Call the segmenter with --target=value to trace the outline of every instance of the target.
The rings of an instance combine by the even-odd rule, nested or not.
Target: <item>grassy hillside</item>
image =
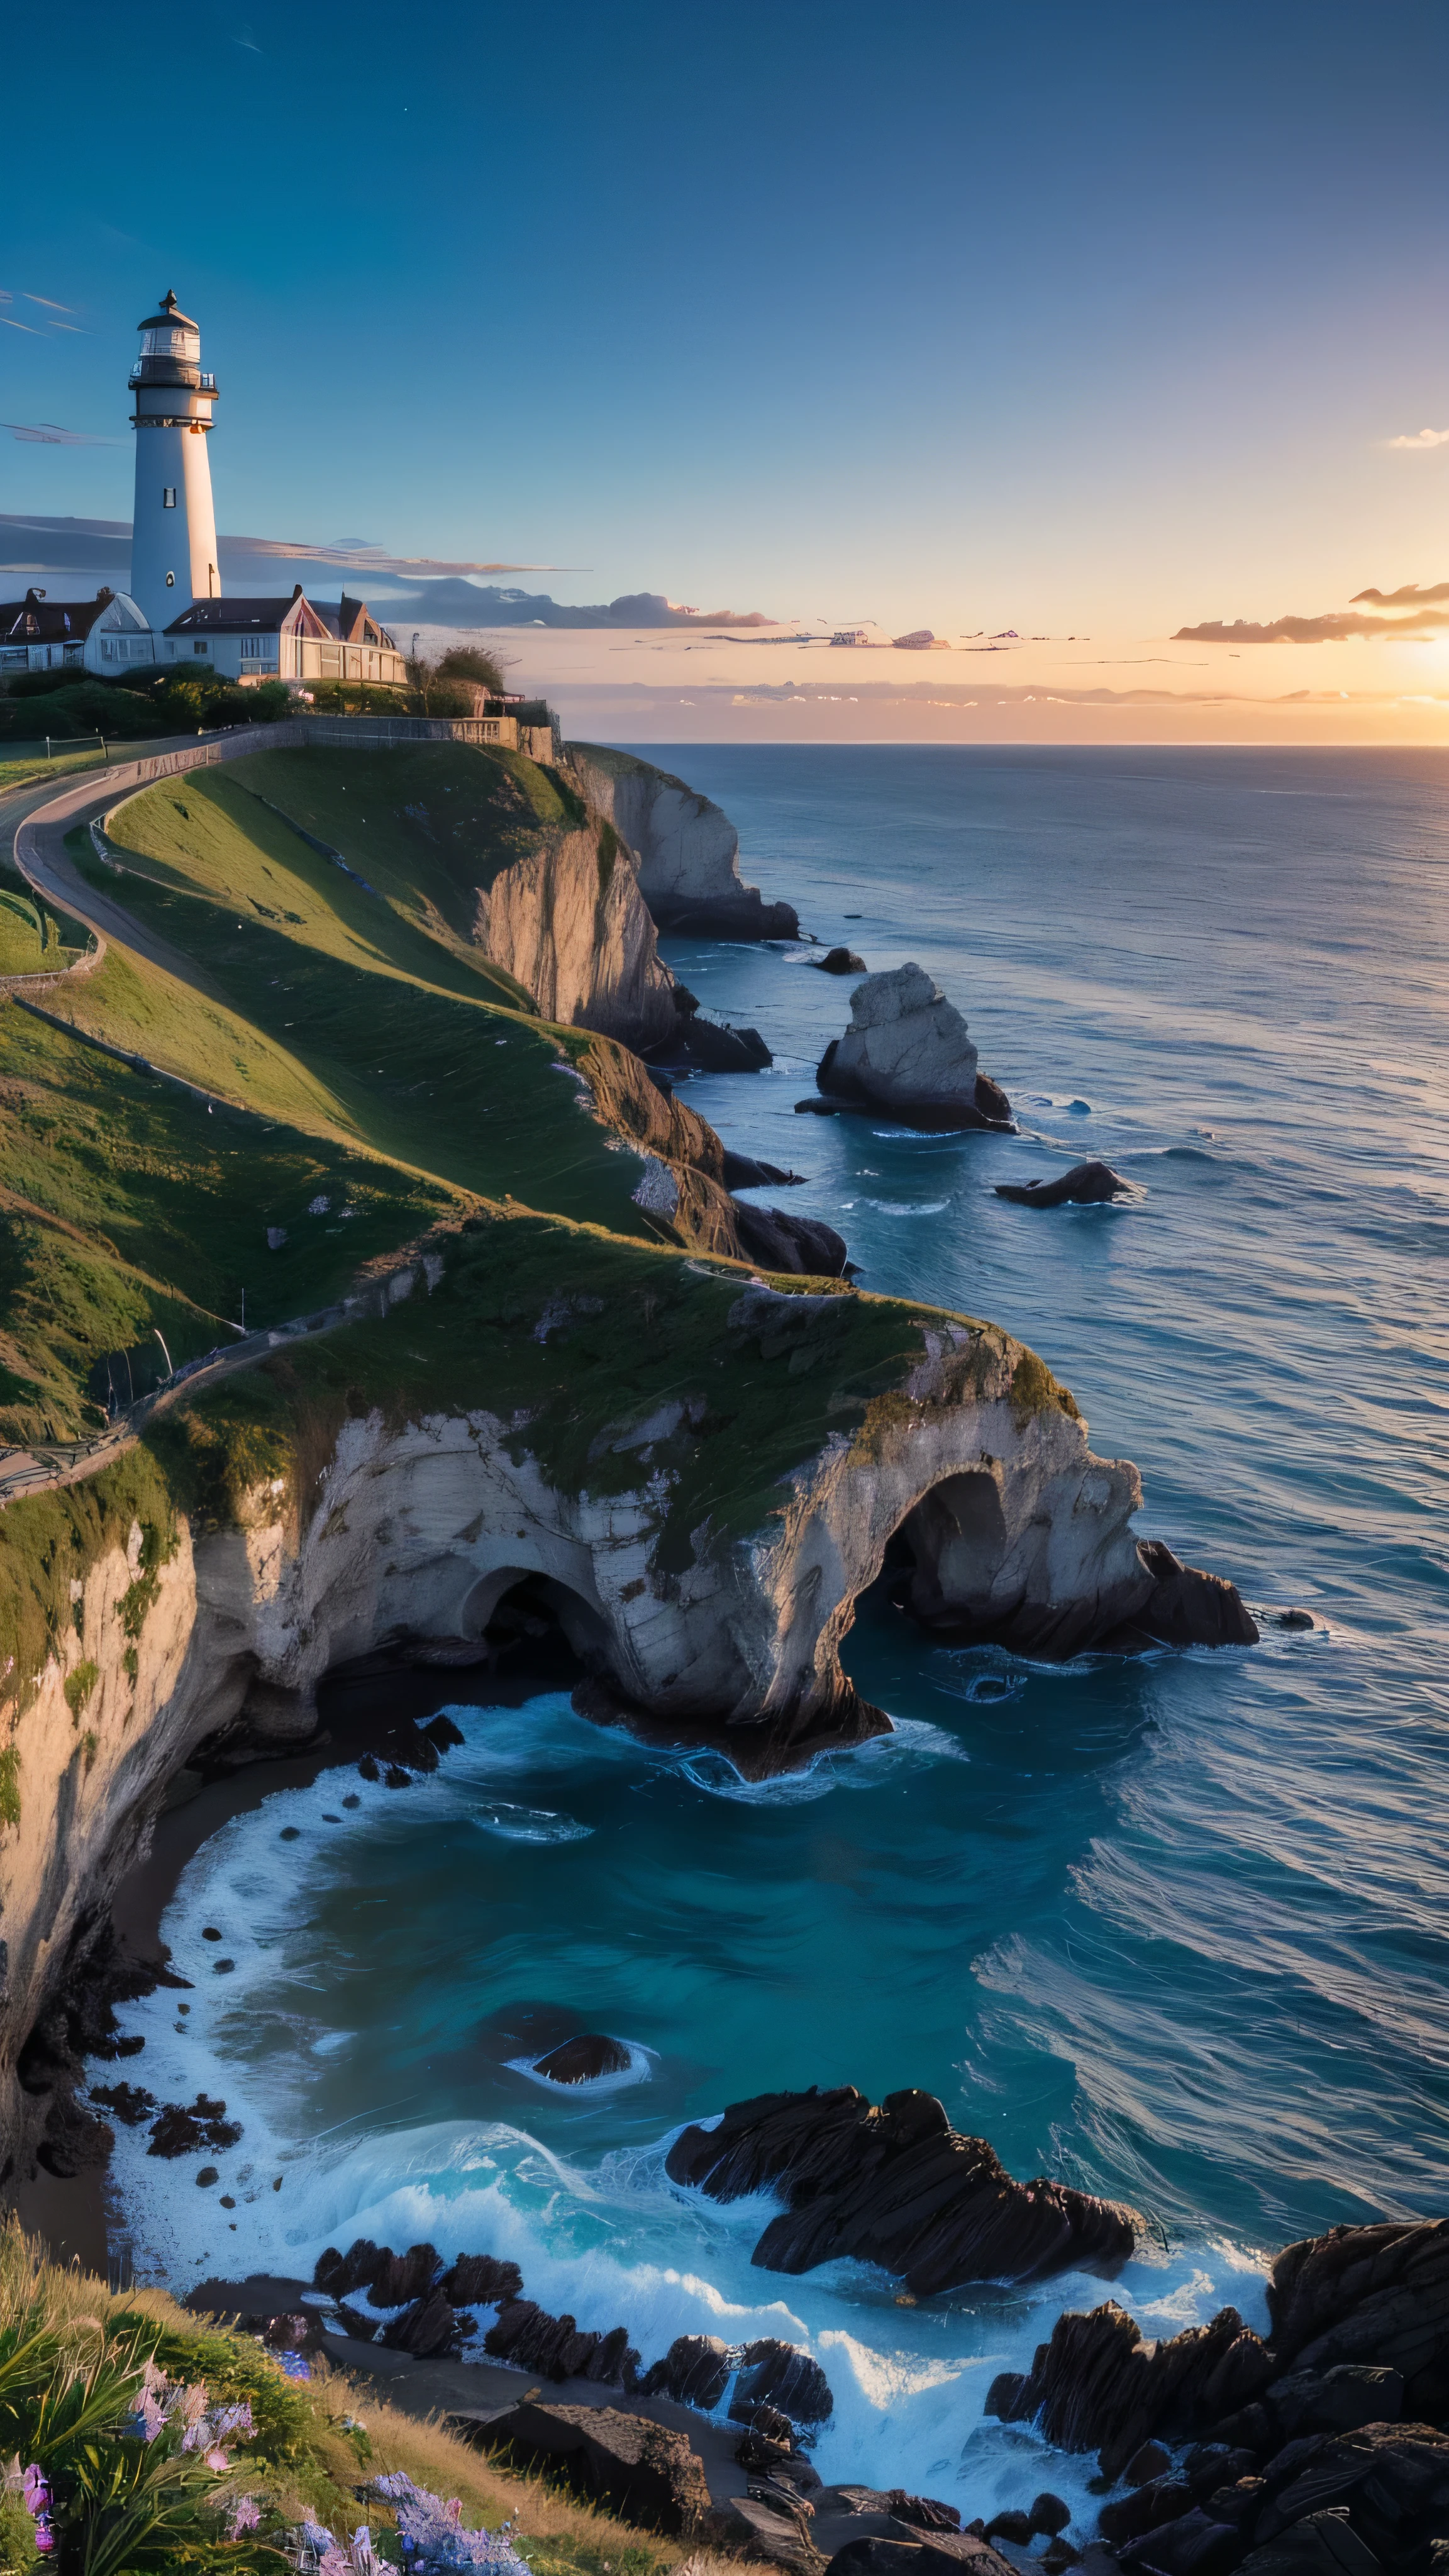
[[[222,1521],[263,1472],[304,1486],[347,1414],[379,1408],[390,1421],[474,1405],[527,1421],[526,1442],[563,1486],[607,1491],[637,1480],[637,1459],[620,1430],[676,1401],[688,1412],[654,1447],[674,1478],[657,1561],[685,1568],[702,1527],[724,1542],[768,1521],[782,1477],[837,1431],[863,1438],[920,1350],[920,1311],[844,1287],[759,1323],[740,1304],[746,1275],[733,1248],[716,1138],[653,1089],[635,1059],[609,1041],[545,1025],[467,945],[471,891],[535,831],[575,822],[554,779],[528,762],[442,746],[395,754],[269,753],[147,790],[114,816],[115,867],[74,832],[71,855],[137,925],[137,949],[113,939],[96,973],[44,996],[63,1026],[0,1006],[0,1441],[72,1437],[97,1422],[107,1376],[140,1389],[173,1363],[227,1343],[233,1324],[272,1325],[338,1297],[360,1266],[436,1229],[446,1265],[429,1298],[303,1346],[155,1418],[143,1450],[71,1491],[12,1504],[0,1516],[0,1648],[27,1693],[66,1612],[56,1588],[107,1542],[116,1512],[164,1525],[179,1510]],[[638,1140],[673,1160],[683,1197],[674,1230],[635,1206]],[[203,1097],[80,1040],[85,1031],[203,1087]],[[346,852],[350,875],[300,837],[298,827]],[[1069,1401],[1037,1362],[1040,1401]],[[138,1476],[155,1490],[144,1514],[131,1491]]]
[[[430,745],[389,755],[309,750],[261,755],[148,790],[119,808],[111,835],[122,873],[98,858],[80,831],[67,842],[82,871],[173,955],[176,972],[121,956],[53,1004],[68,1020],[196,1081],[209,1082],[271,1115],[328,1127],[461,1193],[509,1197],[646,1237],[659,1231],[631,1203],[640,1168],[598,1121],[579,1114],[577,1087],[552,1075],[609,1044],[544,1024],[522,989],[467,944],[475,888],[556,822],[572,822],[548,773],[515,756]],[[354,877],[312,848],[263,797],[348,856]],[[418,815],[450,798],[447,841]],[[531,772],[531,805],[517,778]]]
[[[376,2493],[375,2480],[401,2472],[431,2495],[460,2499],[465,2529],[513,2527],[513,2545],[532,2576],[657,2576],[680,2559],[680,2546],[628,2527],[533,2480],[511,2476],[433,2423],[414,2419],[317,2359],[306,2382],[290,2377],[261,2345],[217,2320],[194,2318],[163,2292],[141,2288],[114,2297],[98,2278],[53,2265],[11,2220],[0,2234],[0,2435],[6,2458],[42,2462],[54,2491],[51,2515],[59,2563],[155,2576],[195,2576],[200,2569],[283,2572],[297,2557],[291,2536],[304,2521],[319,2524],[342,2545],[366,2522],[386,2566],[401,2563],[396,2510]],[[13,2489],[0,2498],[0,2569],[39,2568],[32,2516]],[[182,2425],[203,2405],[205,2426],[226,2448],[182,2451]],[[138,2411],[150,2393],[154,2412],[144,2428]]]
[[[478,1204],[545,1209],[635,1240],[658,1241],[669,1227],[632,1203],[642,1167],[629,1141],[697,1160],[707,1133],[658,1096],[625,1051],[581,1031],[550,1028],[511,979],[492,968],[466,938],[476,887],[540,834],[577,823],[564,789],[529,761],[440,745],[394,754],[275,752],[157,786],[121,806],[114,825],[118,866],[98,858],[86,829],[67,836],[70,858],[138,926],[135,948],[112,937],[98,971],[41,997],[61,1028],[16,1007],[0,1008],[0,1440],[66,1439],[98,1424],[106,1372],[137,1390],[155,1379],[162,1347],[176,1364],[226,1342],[232,1324],[270,1325],[336,1297],[359,1264]],[[64,961],[80,927],[52,919],[18,880],[0,880],[0,948],[18,972]],[[724,1197],[707,1179],[681,1172],[685,1238],[718,1246]],[[76,1039],[81,1032],[145,1060],[141,1070]],[[300,834],[350,850],[349,875]],[[213,1096],[200,1099],[143,1067],[163,1069]]]

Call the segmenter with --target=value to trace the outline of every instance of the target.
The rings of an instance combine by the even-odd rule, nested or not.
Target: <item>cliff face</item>
[[[894,1534],[904,1531],[934,1592],[989,1632],[1089,1643],[1153,1588],[1127,1523],[1141,1496],[1135,1468],[1093,1457],[1081,1422],[1040,1364],[995,1329],[945,1321],[920,1327],[916,1363],[848,1429],[830,1430],[763,1496],[754,1526],[733,1537],[691,1495],[710,1405],[721,1400],[709,1356],[662,1402],[599,1422],[580,1478],[509,1403],[420,1413],[375,1407],[319,1435],[316,1405],[292,1467],[243,1488],[228,1527],[199,1512],[116,1532],[72,1582],[72,1615],[12,1723],[20,1826],[0,1835],[0,1902],[8,1951],[0,2051],[9,2074],[69,1950],[137,1856],[166,1785],[205,1739],[281,1745],[313,1731],[316,1687],[330,1669],[381,1650],[444,1664],[487,1661],[489,1623],[504,1597],[525,1580],[591,1671],[584,1704],[727,1744],[744,1769],[778,1768],[817,1745],[886,1731],[890,1721],[860,1699],[840,1668],[839,1646]],[[785,1387],[837,1360],[854,1299],[781,1293],[740,1281],[722,1315],[731,1351]],[[568,1325],[569,1301],[551,1301],[531,1329],[529,1345]],[[961,1487],[989,1496],[962,1541]],[[422,1314],[380,1329],[415,1336],[433,1329]],[[442,1266],[430,1259],[415,1282],[424,1301]],[[6,1533],[23,1538],[23,1502],[6,1513]]]
[[[594,1029],[642,1050],[669,1042],[680,1027],[674,979],[657,954],[655,926],[613,829],[606,824],[566,833],[503,871],[477,892],[474,937],[491,961],[515,977],[532,996],[545,1020]]]
[[[569,773],[593,814],[613,825],[631,854],[641,894],[658,929],[737,939],[794,938],[798,935],[798,916],[788,903],[765,903],[758,888],[740,879],[738,833],[722,810],[680,779],[626,753],[590,744],[569,744],[565,755]]]

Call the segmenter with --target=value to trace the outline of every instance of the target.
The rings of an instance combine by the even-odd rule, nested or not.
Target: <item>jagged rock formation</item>
[[[842,2256],[870,2262],[903,2277],[911,2293],[924,2297],[979,2279],[1031,2281],[1068,2268],[1115,2272],[1132,2254],[1135,2230],[1131,2212],[1040,2177],[1026,2186],[1013,2182],[986,2141],[956,2134],[940,2101],[918,2090],[891,2094],[877,2110],[852,2086],[763,2096],[728,2107],[715,2129],[685,2128],[668,2154],[668,2175],[723,2202],[771,2189],[787,2203],[761,2235],[751,2260],[762,2268],[797,2274]]]
[[[1430,2575],[1449,2539],[1449,2220],[1339,2229],[1285,2248],[1272,2267],[1266,2342],[1229,2307],[1206,2325],[1153,2344],[1115,2303],[1061,2318],[1027,2374],[1003,2373],[988,2392],[987,2411],[1009,2421],[1035,2421],[1047,2438],[1069,2449],[1096,2449],[1105,2477],[1140,2479],[1132,2494],[1103,2508],[1100,2525],[1126,2568],[1168,2576],[1340,2572],[1340,2576]],[[1178,2463],[1160,2445],[1192,2443]]]
[[[977,1050],[961,1014],[920,965],[911,964],[867,977],[852,993],[852,1017],[844,1036],[831,1042],[817,1070],[817,1088],[830,1101],[887,1112],[906,1123],[930,1129],[1009,1128],[1013,1122],[1010,1102],[1001,1088],[979,1073]]]
[[[745,884],[739,875],[737,831],[720,808],[678,778],[624,752],[591,744],[566,745],[565,757],[570,775],[594,815],[613,826],[627,847],[641,894],[659,930],[733,939],[794,939],[798,934],[798,916],[789,904],[764,902],[757,887]]]

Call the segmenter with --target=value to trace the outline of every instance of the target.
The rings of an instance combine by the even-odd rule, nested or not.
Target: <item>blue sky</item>
[[[120,13],[91,4],[72,14],[17,13],[7,30],[12,171],[3,306],[3,415],[118,438],[116,448],[1,443],[4,509],[128,516],[132,465],[124,383],[137,321],[167,285],[199,320],[222,390],[211,462],[223,529],[317,541],[363,536],[402,552],[571,566],[530,585],[589,600],[647,586],[697,605],[916,624],[1159,633],[1186,620],[1339,608],[1354,590],[1449,575],[1449,449],[1395,450],[1393,437],[1449,426],[1448,17],[1441,6],[1059,7],[736,5],[729,8],[294,8],[244,0],[245,17],[203,0]]]

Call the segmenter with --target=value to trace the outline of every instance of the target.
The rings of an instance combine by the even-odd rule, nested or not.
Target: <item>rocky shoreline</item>
[[[988,2392],[987,2412],[1036,2436],[1019,2503],[963,2525],[958,2508],[939,2499],[820,2478],[809,2452],[835,2409],[826,2375],[811,2355],[771,2337],[735,2349],[718,2337],[682,2336],[646,2371],[623,2326],[590,2335],[526,2299],[516,2266],[477,2254],[446,2265],[429,2244],[396,2253],[363,2240],[320,2257],[311,2289],[328,2303],[288,2315],[247,2312],[260,2284],[208,2284],[198,2298],[239,2309],[251,2330],[367,2368],[369,2350],[425,2367],[457,2358],[475,2339],[489,2363],[552,2382],[558,2400],[510,2393],[494,2369],[478,2368],[490,2403],[450,2410],[452,2427],[516,2462],[544,2468],[627,2517],[814,2576],[926,2576],[1079,2565],[1100,2576],[1440,2576],[1449,2559],[1449,2221],[1338,2228],[1285,2248],[1270,2270],[1270,2335],[1259,2339],[1233,2310],[1154,2345],[1116,2303],[1061,2318],[1027,2374],[1003,2374]],[[1095,2530],[1041,2481],[1043,2446],[1098,2453]],[[714,2133],[735,2139],[758,2127],[735,2109]],[[497,2311],[486,2331],[457,2301]]]

